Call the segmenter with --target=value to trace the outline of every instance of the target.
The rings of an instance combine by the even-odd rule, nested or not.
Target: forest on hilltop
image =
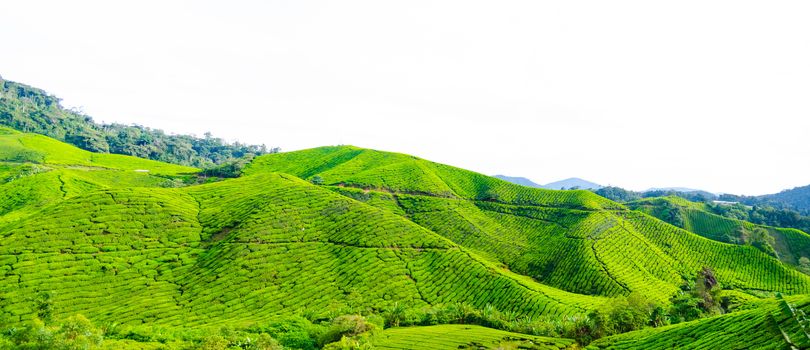
[[[83,149],[94,152],[120,154],[202,168],[229,162],[242,158],[269,153],[279,152],[279,148],[269,148],[264,145],[250,145],[237,142],[229,143],[208,133],[201,137],[167,134],[160,130],[138,125],[102,124],[94,122],[92,118],[78,111],[62,107],[59,99],[42,90],[0,78],[0,124],[22,131],[42,134],[68,143]]]

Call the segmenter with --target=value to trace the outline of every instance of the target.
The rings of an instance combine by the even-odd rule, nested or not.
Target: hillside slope
[[[705,265],[714,269],[722,283],[733,288],[798,293],[810,292],[810,278],[752,247],[720,243],[672,226],[587,191],[556,191],[524,187],[462,169],[435,163],[407,155],[344,146],[320,148],[258,157],[245,169],[247,175],[269,172],[283,172],[327,186],[340,193],[404,216],[422,226],[503,265],[513,271],[549,285],[575,293],[608,296],[626,295],[632,291],[638,291],[664,302],[688,279]]]
[[[806,215],[810,215],[810,185],[804,186],[782,191],[778,193],[767,195],[757,197],[757,201],[754,203],[761,203],[770,204],[778,207],[792,209],[800,212]]]
[[[754,246],[766,253],[774,256],[786,263],[796,266],[800,266],[800,260],[810,258],[810,235],[799,230],[788,228],[778,228],[754,224],[744,221],[723,217],[709,212],[704,203],[690,202],[684,199],[676,197],[661,197],[645,199],[625,204],[631,208],[649,214],[669,223],[713,240],[728,243]]]
[[[35,301],[29,296],[51,292],[59,316],[81,313],[101,322],[144,323],[183,326],[223,324],[250,324],[277,315],[351,307],[383,308],[397,302],[414,306],[461,301],[479,307],[488,305],[527,316],[581,314],[604,300],[557,290],[505,270],[441,236],[388,211],[367,205],[291,176],[268,173],[204,185],[178,188],[158,188],[159,182],[104,181],[122,174],[150,178],[155,176],[123,169],[135,167],[176,174],[192,169],[118,156],[98,163],[79,150],[49,139],[54,147],[28,160],[40,161],[46,172],[21,176],[4,184],[4,189],[23,191],[33,183],[45,193],[41,198],[23,200],[12,214],[28,210],[28,216],[17,215],[0,229],[0,265],[3,272],[0,287],[2,319],[13,324],[34,317]],[[42,136],[7,132],[3,140],[37,138]],[[43,149],[25,146],[22,150],[35,151]]]
[[[0,199],[0,224],[29,214],[49,204],[93,190],[106,188],[159,187],[173,186],[188,174],[196,172],[195,168],[180,166],[128,156],[92,153],[41,135],[21,133],[12,129],[0,127]]]
[[[810,349],[810,338],[805,330],[810,324],[806,318],[807,313],[810,312],[810,297],[801,297],[769,301],[756,308],[715,317],[658,328],[631,332],[597,340],[587,349],[719,349]]]
[[[260,324],[281,316],[310,315],[315,319],[331,318],[335,313],[461,303],[480,309],[498,310],[518,321],[582,316],[617,297],[637,291],[663,304],[704,265],[712,268],[724,288],[793,294],[810,293],[810,278],[754,247],[722,243],[679,228],[586,191],[556,191],[523,187],[483,175],[406,155],[349,147],[329,147],[257,157],[246,169],[243,177],[199,185],[177,182],[197,170],[125,156],[96,155],[45,137],[1,129],[2,148],[0,214],[0,323],[16,325],[35,318],[41,305],[37,295],[49,294],[56,318],[81,313],[102,324],[143,325],[174,328],[239,327]],[[482,330],[473,333],[487,341],[502,339],[504,333]],[[388,344],[402,344],[402,338],[392,337]],[[548,346],[567,345],[567,341],[551,341]],[[418,336],[431,338],[427,330]]]

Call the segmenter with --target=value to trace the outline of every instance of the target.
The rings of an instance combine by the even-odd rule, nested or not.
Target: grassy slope
[[[810,339],[804,330],[809,324],[805,317],[810,310],[810,298],[806,296],[789,298],[785,300],[771,300],[756,308],[714,317],[669,326],[626,333],[598,340],[587,348],[592,349],[665,349],[785,349],[798,348],[805,349],[810,347]]]
[[[4,127],[0,127],[0,161],[7,162],[27,162],[79,167],[79,166],[96,168],[111,169],[126,171],[145,170],[152,174],[175,175],[181,173],[197,172],[195,168],[187,167],[123,155],[92,153],[42,135],[23,133]]]
[[[416,327],[408,327],[387,329],[373,339],[374,347],[378,349],[410,349],[414,350],[445,349],[544,349],[565,349],[574,344],[574,340],[540,337],[496,330],[479,326],[465,325],[440,325],[436,326]]]
[[[571,291],[610,296],[637,290],[664,300],[688,276],[705,264],[713,267],[724,286],[805,294],[810,286],[808,278],[753,248],[720,243],[677,228],[585,191],[554,191],[525,188],[479,174],[403,155],[346,147],[333,147],[259,157],[242,178],[186,188],[157,188],[165,178],[195,170],[123,156],[98,157],[43,137],[0,130],[2,162],[0,166],[1,190],[23,198],[0,197],[8,210],[0,215],[0,308],[2,319],[15,322],[33,317],[33,295],[40,291],[53,291],[58,317],[80,312],[101,323],[152,324],[170,326],[243,325],[268,319],[274,315],[312,310],[322,312],[347,306],[384,307],[396,302],[420,305],[464,301],[479,307],[490,304],[501,310],[527,316],[579,314],[603,302],[604,298],[570,293],[535,281]],[[316,186],[305,180],[318,175],[327,186]],[[132,171],[149,168],[149,174]]]
[[[308,309],[322,311],[349,305],[383,307],[395,302],[422,305],[449,302],[465,302],[481,307],[488,304],[524,315],[569,315],[583,312],[604,301],[599,298],[572,294],[542,285],[496,266],[490,261],[394,213],[367,205],[288,175],[262,174],[208,185],[173,189],[155,188],[160,183],[143,180],[153,175],[124,170],[130,165],[177,174],[191,169],[146,161],[123,157],[101,169],[81,151],[56,142],[53,148],[39,147],[42,172],[22,173],[2,185],[4,190],[22,197],[4,217],[15,215],[0,230],[0,307],[5,321],[15,322],[33,317],[33,294],[52,290],[59,316],[82,313],[99,322],[146,323],[184,326],[252,323],[277,314],[290,314]],[[5,162],[3,174],[12,174],[20,164]],[[2,140],[25,138],[26,134],[6,132]],[[35,196],[22,196],[27,189],[42,190]]]
[[[689,278],[703,266],[713,267],[721,281],[737,288],[802,293],[810,292],[810,278],[753,248],[719,243],[663,223],[650,216],[626,210],[623,206],[586,191],[555,191],[523,187],[469,171],[431,162],[407,155],[342,146],[320,148],[258,157],[246,170],[247,175],[268,172],[283,172],[307,179],[319,176],[325,185],[340,193],[404,216],[412,221],[518,273],[555,287],[576,293],[613,296],[639,291],[663,301],[668,299],[685,278]]]
[[[182,174],[196,172],[197,169],[169,164],[128,156],[91,153],[41,135],[22,133],[6,128],[0,127],[0,199],[0,225],[26,216],[51,203],[94,190],[106,188],[159,187],[167,184],[172,178]]]
[[[526,315],[580,313],[599,299],[579,296],[509,277],[442,237],[397,216],[290,177],[270,174],[197,187],[176,189],[131,189],[98,191],[69,199],[44,211],[34,219],[23,220],[1,233],[0,254],[5,270],[2,309],[11,320],[32,317],[32,302],[24,297],[43,290],[55,291],[59,313],[68,314],[79,312],[99,321],[140,322],[187,326],[224,323],[241,324],[255,322],[277,314],[288,314],[308,309],[323,310],[352,302],[381,308],[395,301],[416,304],[463,301],[481,307],[487,304]],[[353,292],[360,299],[349,300]]]
[[[707,238],[722,242],[730,243],[733,238],[740,239],[741,232],[750,231],[756,228],[764,229],[775,240],[773,247],[780,260],[788,264],[797,265],[801,257],[810,257],[810,235],[802,231],[790,228],[778,228],[754,224],[749,222],[728,218],[714,214],[708,211],[705,204],[690,202],[684,199],[676,197],[661,197],[659,198],[650,198],[629,203],[627,205],[636,210],[641,211],[665,221],[677,224],[687,230]],[[677,212],[683,223],[673,222],[673,211]]]

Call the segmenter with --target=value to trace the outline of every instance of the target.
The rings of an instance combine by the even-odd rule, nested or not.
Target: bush
[[[349,337],[350,338],[373,330],[377,327],[367,321],[363,316],[357,315],[348,315],[344,316],[339,316],[332,321],[328,329],[321,337],[319,341],[319,346],[339,341],[343,338]]]
[[[320,176],[316,175],[311,178],[311,182],[316,185],[322,185],[324,182],[323,178]]]
[[[200,345],[199,350],[226,350],[230,343],[223,337],[219,335],[212,335],[205,338]]]
[[[657,315],[656,312],[661,312],[662,307],[653,302],[648,300],[639,293],[632,293],[627,297],[615,298],[593,312],[589,315],[593,322],[595,338],[641,329],[647,326],[651,326],[660,321],[661,315]]]
[[[6,332],[10,335],[9,342],[15,345],[13,348],[31,349],[84,350],[89,350],[98,348],[102,343],[103,338],[100,330],[94,327],[92,323],[85,317],[81,315],[75,315],[66,319],[63,323],[58,326],[48,326],[42,321],[38,319],[33,319],[30,323],[19,329],[13,329]]]

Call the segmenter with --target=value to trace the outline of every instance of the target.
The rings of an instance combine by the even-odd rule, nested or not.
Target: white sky
[[[525,176],[540,184],[574,176],[636,190],[652,187],[679,186],[742,194],[764,194],[810,183],[810,2],[806,1],[411,1],[74,1],[25,1],[0,1],[0,76],[44,89],[64,99],[66,106],[80,106],[98,121],[136,123],[172,132],[201,134],[208,130],[225,139],[282,147],[286,151],[325,145],[344,144],[401,152],[485,173]]]

